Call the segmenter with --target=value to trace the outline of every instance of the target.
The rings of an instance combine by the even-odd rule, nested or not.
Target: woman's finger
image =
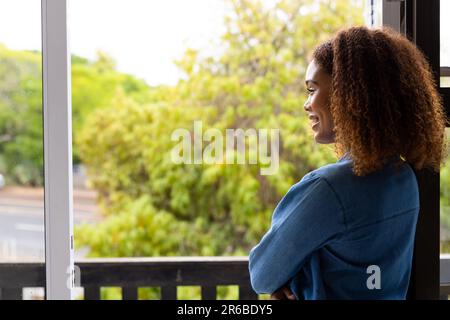
[[[296,298],[292,291],[291,291],[289,287],[283,287],[283,294],[288,298],[286,299],[292,300],[296,300]]]
[[[270,300],[285,300],[286,298],[286,297],[283,291],[282,290],[278,290],[280,291],[277,291],[272,294],[271,295]]]

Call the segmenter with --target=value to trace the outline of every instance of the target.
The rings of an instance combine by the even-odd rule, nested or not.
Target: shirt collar
[[[337,161],[338,163],[343,161],[346,160],[351,160],[351,157],[349,152],[347,152],[349,151],[345,152],[343,156]]]
[[[347,150],[342,157],[338,159],[337,163],[342,162],[346,160],[352,160],[350,153]],[[396,155],[388,159],[388,162],[394,162],[400,160],[401,160],[400,156]]]

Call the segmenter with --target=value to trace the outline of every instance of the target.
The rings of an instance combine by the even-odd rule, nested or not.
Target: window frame
[[[45,242],[46,300],[69,300],[73,298],[72,289],[74,285],[73,229],[72,140],[71,76],[70,53],[68,39],[67,6],[67,0],[41,0],[42,30],[43,121],[44,133],[44,180]]]
[[[440,228],[440,174],[428,170],[415,171],[418,181],[421,206],[416,230],[413,263],[410,284],[407,299],[439,299],[440,279],[446,271],[440,269]],[[387,10],[383,9],[383,23],[392,27],[405,35],[417,45],[427,57],[432,68],[436,83],[440,85],[440,0],[419,1],[415,0],[383,0],[383,8],[394,7],[397,14],[388,14]],[[450,88],[444,88],[438,87],[442,96],[447,115],[450,116]]]

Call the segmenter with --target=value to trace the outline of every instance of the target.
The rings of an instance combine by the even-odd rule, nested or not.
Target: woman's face
[[[322,69],[313,59],[309,65],[306,72],[306,85],[308,93],[308,98],[304,105],[304,108],[311,122],[311,127],[314,133],[314,138],[317,143],[325,144],[334,143],[334,132],[333,130],[334,126],[330,108],[330,98],[331,76],[324,71]]]

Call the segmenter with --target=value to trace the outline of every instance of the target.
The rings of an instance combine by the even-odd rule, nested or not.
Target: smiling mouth
[[[310,115],[309,118],[312,123],[311,125],[314,126],[318,124],[320,122],[318,117],[316,116]]]

